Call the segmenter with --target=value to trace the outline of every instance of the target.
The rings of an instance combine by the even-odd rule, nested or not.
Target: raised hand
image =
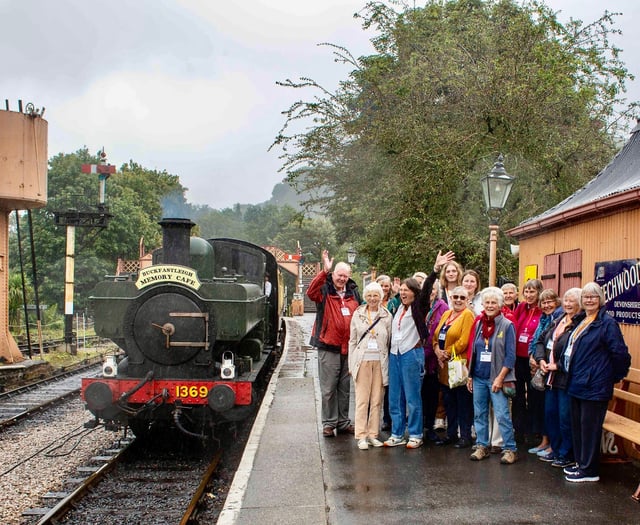
[[[434,271],[438,271],[445,265],[451,261],[455,260],[455,253],[451,251],[446,252],[444,255],[439,250],[434,266]]]
[[[330,273],[333,266],[333,264],[334,258],[329,258],[329,254],[328,250],[323,250],[322,255],[322,256],[324,267],[325,272]]]

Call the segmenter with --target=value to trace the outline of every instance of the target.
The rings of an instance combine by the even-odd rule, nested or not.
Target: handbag
[[[539,391],[545,391],[545,382],[546,374],[541,370],[543,369],[538,368],[532,378],[530,383],[533,388]]]
[[[516,395],[516,389],[515,382],[513,381],[506,381],[508,382],[503,382],[503,385],[502,390],[504,395],[510,398],[514,398]]]
[[[466,365],[467,361],[466,359],[460,358],[453,350],[452,357],[448,362],[448,381],[450,389],[466,385],[468,381],[469,372]]]

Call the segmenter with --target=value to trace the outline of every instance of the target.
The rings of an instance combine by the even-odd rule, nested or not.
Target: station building
[[[631,137],[608,165],[583,187],[555,206],[507,231],[510,236],[519,242],[519,282],[523,283],[530,278],[540,278],[545,288],[552,288],[562,296],[570,287],[581,287],[589,281],[596,281],[604,288],[608,311],[619,323],[632,357],[632,367],[640,369],[640,121],[631,132]],[[640,413],[630,414],[636,420],[640,420]]]

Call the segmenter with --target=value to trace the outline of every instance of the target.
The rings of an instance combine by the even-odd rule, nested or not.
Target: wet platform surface
[[[459,450],[427,443],[421,449],[409,450],[404,447],[358,450],[353,436],[342,435],[332,438],[321,437],[316,352],[305,346],[313,316],[306,314],[291,321],[285,359],[281,364],[272,391],[256,421],[252,438],[218,523],[257,524],[400,524],[425,523],[496,524],[597,523],[640,524],[640,505],[630,498],[640,480],[640,468],[633,464],[602,464],[599,483],[573,484],[565,481],[563,472],[520,450],[520,461],[512,465],[500,465],[498,454],[480,462],[469,461],[470,449]]]

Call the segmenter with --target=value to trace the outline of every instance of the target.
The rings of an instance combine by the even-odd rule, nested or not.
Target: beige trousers
[[[381,409],[384,392],[382,381],[382,374],[380,361],[362,361],[358,371],[357,378],[355,382],[355,437],[357,440],[369,438],[377,438],[379,434]]]

